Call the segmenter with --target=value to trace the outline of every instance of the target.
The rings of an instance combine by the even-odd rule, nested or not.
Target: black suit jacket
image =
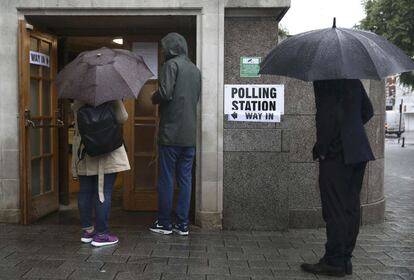
[[[317,140],[313,150],[314,159],[318,158],[323,159],[336,154],[342,152],[346,164],[350,164],[368,161],[375,159],[373,154],[363,125],[373,116],[373,107],[362,84],[359,80],[330,80],[328,81],[315,81],[314,85],[316,109],[317,109],[316,118]]]

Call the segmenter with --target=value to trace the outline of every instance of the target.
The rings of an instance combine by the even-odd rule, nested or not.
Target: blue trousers
[[[116,179],[117,173],[113,173],[109,174],[104,174],[104,203],[100,202],[98,194],[98,176],[79,176],[80,187],[80,191],[78,195],[78,206],[80,214],[80,219],[81,225],[83,229],[88,228],[92,226],[92,215],[93,207],[95,210],[96,225],[95,228],[97,233],[108,233],[108,222],[111,205],[112,190]]]
[[[195,147],[185,147],[165,146],[159,145],[159,169],[160,171],[158,181],[158,195],[159,193],[158,204],[159,209],[158,218],[158,223],[167,226],[171,224],[171,215],[173,203],[174,187],[173,178],[174,180],[174,174],[179,188],[179,195],[176,208],[176,223],[181,224],[188,224],[189,220],[189,214],[191,198],[192,180],[192,171],[193,161],[195,154]]]

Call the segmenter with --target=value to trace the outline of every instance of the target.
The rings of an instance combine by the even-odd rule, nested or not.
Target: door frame
[[[217,90],[217,99],[204,98],[202,94],[199,106],[198,115],[197,146],[195,168],[195,189],[193,202],[195,205],[195,220],[198,225],[210,227],[221,227],[221,219],[223,207],[223,147],[222,143],[223,139],[223,114],[221,109],[222,105],[224,73],[224,66],[219,64],[211,69],[207,68],[203,69],[203,60],[207,57],[211,57],[211,53],[207,52],[207,48],[203,47],[203,41],[211,37],[211,34],[204,35],[203,31],[205,23],[212,16],[204,14],[204,10],[211,11],[212,8],[204,4],[188,7],[169,7],[161,8],[147,7],[144,9],[139,6],[133,9],[126,9],[108,8],[103,10],[97,8],[67,9],[63,8],[54,9],[43,7],[34,9],[30,7],[18,7],[19,18],[24,18],[25,15],[32,16],[44,16],[45,14],[53,16],[83,16],[87,15],[112,16],[196,16],[196,65],[203,70],[205,77],[217,77],[203,82],[202,91],[208,92]],[[224,15],[219,14],[216,26],[220,36],[214,38],[214,42],[208,45],[215,44],[214,54],[219,56],[214,61],[222,61],[224,54]],[[208,178],[202,175],[202,166],[206,165],[212,153],[216,154],[213,161],[209,165],[216,165],[216,172],[209,174]],[[202,140],[207,133],[209,135],[208,139],[212,144],[217,146],[217,150],[211,151],[209,146],[203,145]],[[213,188],[216,194],[212,197],[204,197],[203,192]],[[213,112],[217,111],[218,117],[212,121],[210,109],[213,108]],[[204,129],[207,128],[214,128],[219,129],[211,131]],[[220,9],[224,9],[224,4],[220,4]],[[20,162],[20,169],[24,166]],[[25,181],[28,178],[22,176]],[[206,114],[207,118],[203,118]]]
[[[30,203],[28,199],[31,195],[30,189],[26,188],[28,180],[28,173],[26,170],[26,166],[28,150],[25,141],[27,134],[24,117],[24,109],[26,105],[24,101],[25,99],[23,93],[29,91],[28,87],[30,80],[30,76],[21,74],[24,72],[23,65],[23,61],[29,59],[26,57],[30,47],[27,41],[25,45],[20,41],[23,36],[27,37],[26,22],[23,20],[19,20],[19,59],[18,63],[19,71],[19,123],[20,139],[19,143],[20,149],[20,166],[19,170],[20,176],[20,194],[21,216],[21,224],[29,224],[29,205]]]

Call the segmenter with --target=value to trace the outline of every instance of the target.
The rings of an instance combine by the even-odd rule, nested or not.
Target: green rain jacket
[[[161,44],[166,54],[166,61],[162,67],[159,79],[160,84],[158,90],[153,94],[152,99],[153,104],[159,104],[160,114],[159,134],[158,143],[161,145],[169,146],[192,147],[196,146],[197,108],[201,90],[201,77],[200,70],[192,63],[188,57],[187,43],[184,37],[177,33],[170,33],[161,40]]]

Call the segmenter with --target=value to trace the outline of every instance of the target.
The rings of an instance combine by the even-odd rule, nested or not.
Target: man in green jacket
[[[188,217],[191,198],[192,178],[192,167],[195,154],[197,119],[197,104],[199,100],[201,89],[201,75],[199,69],[189,60],[186,39],[178,33],[170,33],[161,40],[161,44],[166,56],[166,61],[163,65],[159,79],[159,90],[154,93],[152,97],[153,104],[159,104],[160,118],[158,141],[159,147],[159,176],[158,181],[159,207],[158,220],[149,229],[154,232],[170,235],[173,231],[181,235],[188,235]],[[179,189],[179,195],[176,210],[176,220],[174,226],[171,222],[171,216],[174,184],[172,183],[175,175]]]

